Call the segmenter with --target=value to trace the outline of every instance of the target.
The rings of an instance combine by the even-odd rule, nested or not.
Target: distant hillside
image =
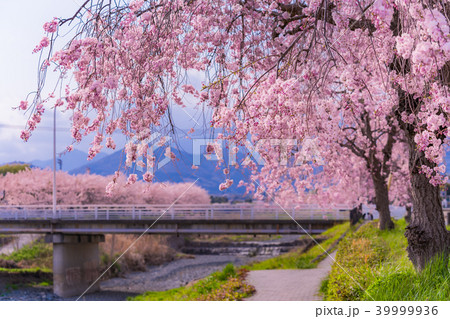
[[[175,183],[182,182],[193,182],[199,177],[197,184],[205,189],[212,195],[232,195],[237,194],[242,195],[245,191],[245,187],[236,187],[240,180],[248,178],[239,170],[235,169],[230,169],[231,173],[230,178],[234,180],[234,184],[228,189],[224,191],[219,191],[219,186],[225,179],[223,172],[223,164],[218,170],[216,167],[218,161],[209,161],[205,158],[201,156],[201,163],[196,170],[192,169],[193,158],[192,154],[172,148],[172,150],[178,159],[170,162],[155,172],[155,181],[160,182],[171,182]],[[102,176],[111,175],[120,167],[124,171],[125,154],[120,150],[97,161],[89,163],[68,172],[71,174],[83,174],[88,170],[93,174],[104,175]],[[133,167],[127,169],[127,173],[136,173],[141,180],[143,173]],[[155,157],[160,161],[165,157],[161,150],[155,152]]]
[[[30,165],[26,163],[14,162],[12,163],[5,164],[1,166],[0,167],[0,175],[5,175],[8,173],[12,173],[14,174],[19,172],[30,168]]]
[[[60,157],[58,155],[57,160],[62,159],[62,170],[68,172],[81,166],[91,161],[87,161],[88,154],[84,152],[74,149],[73,151],[67,152]],[[47,160],[35,160],[31,161],[31,165],[41,168],[48,168],[52,169],[53,165],[53,159],[49,159]],[[100,153],[94,158],[93,162],[99,160],[103,158],[108,155]],[[57,168],[59,171],[59,166],[57,162]]]

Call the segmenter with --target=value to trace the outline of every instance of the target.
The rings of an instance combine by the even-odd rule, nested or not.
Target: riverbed
[[[220,270],[229,263],[239,266],[248,264],[270,258],[280,253],[279,242],[285,243],[298,238],[298,236],[269,241],[274,245],[273,254],[269,254],[266,245],[262,243],[248,244],[243,243],[242,252],[236,252],[236,247],[233,246],[233,254],[212,254],[192,255],[193,258],[183,258],[157,266],[149,266],[144,272],[130,272],[122,276],[101,281],[100,285],[101,291],[86,294],[80,299],[88,301],[97,301],[106,300],[113,301],[126,300],[128,296],[129,298],[148,291],[162,291],[179,287],[184,286],[192,282],[206,277],[212,273]],[[9,286],[4,289],[0,295],[0,300],[74,300],[78,298],[61,298],[53,294],[51,287],[31,287]],[[259,252],[266,252],[262,255],[250,253],[249,246],[253,247],[257,246]],[[264,250],[258,247],[264,245]]]

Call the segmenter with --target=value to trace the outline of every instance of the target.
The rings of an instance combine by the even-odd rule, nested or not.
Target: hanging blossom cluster
[[[393,113],[398,100],[395,89],[385,83],[389,81],[388,63],[393,60],[395,41],[392,37],[387,42],[383,35],[391,31],[383,27],[374,39],[370,38],[367,31],[359,30],[337,45],[342,59],[328,73],[325,79],[319,70],[328,58],[321,47],[316,50],[307,50],[311,42],[300,43],[292,55],[297,56],[308,55],[307,63],[297,70],[288,64],[281,66],[279,71],[272,71],[258,81],[257,87],[246,100],[233,108],[226,106],[217,108],[212,124],[219,128],[229,128],[226,138],[242,145],[246,137],[251,135],[253,143],[259,146],[258,150],[265,162],[261,168],[253,160],[241,163],[251,169],[256,182],[239,183],[257,195],[271,194],[283,203],[302,202],[327,203],[331,202],[352,204],[369,201],[375,196],[372,178],[377,173],[378,165],[393,166],[384,159],[385,148],[388,141],[387,136],[393,128],[400,126]],[[339,16],[335,20],[347,28],[349,17]],[[356,8],[345,12],[353,18],[360,14]],[[313,83],[325,83],[312,91]],[[381,23],[379,10],[373,17]],[[372,63],[382,58],[382,66]],[[343,143],[349,145],[355,152],[343,147]],[[366,131],[370,128],[374,131],[367,135]],[[389,173],[384,172],[386,181]],[[382,17],[393,16],[385,13]]]
[[[252,170],[255,182],[239,182],[259,195],[280,193],[283,198],[303,201],[314,196],[359,199],[373,196],[373,180],[386,179],[389,172],[385,167],[400,167],[384,154],[392,152],[392,139],[399,143],[398,131],[408,124],[414,128],[415,143],[429,161],[419,167],[434,185],[445,182],[443,157],[448,131],[448,82],[440,77],[450,58],[449,21],[441,2],[426,4],[420,0],[332,1],[258,1],[221,0],[215,1],[156,1],[136,1],[112,11],[92,10],[86,16],[83,31],[62,50],[53,54],[51,59],[63,76],[73,72],[75,88],[68,86],[58,107],[73,112],[72,136],[77,143],[89,134],[96,133],[89,153],[92,158],[103,147],[115,148],[112,132],[119,131],[134,141],[126,145],[127,167],[146,156],[147,150],[137,145],[159,129],[171,106],[185,106],[184,96],[191,96],[200,103],[215,108],[211,126],[221,130],[220,138],[242,147],[250,137],[252,145],[257,145],[264,162],[263,167],[251,157],[235,165]],[[187,80],[186,70],[207,74],[207,80],[200,88]],[[420,100],[420,109],[405,108],[399,92],[404,92]],[[47,33],[58,32],[58,20],[54,20],[43,27]],[[233,181],[228,178],[220,187],[225,190]],[[21,135],[27,140],[32,130],[31,126]],[[44,39],[37,47],[48,48]],[[147,182],[154,178],[150,175],[143,175]]]
[[[414,140],[418,148],[423,152],[430,163],[423,163],[420,169],[430,180],[433,185],[443,184],[448,180],[445,175],[446,169],[444,162],[445,146],[448,142],[449,133],[448,128],[450,123],[449,118],[450,98],[448,92],[449,79],[448,72],[450,57],[450,30],[448,18],[445,14],[446,9],[438,3],[435,7],[426,7],[422,2],[413,1],[408,5],[398,2],[405,22],[403,33],[396,40],[396,48],[400,56],[410,62],[411,73],[397,76],[395,80],[405,91],[418,97],[422,97],[423,103],[416,114],[403,114],[405,122],[416,125],[416,135]],[[446,67],[448,71],[442,72]]]
[[[60,71],[62,80],[65,76],[73,75],[75,82],[75,88],[68,84],[65,90],[65,96],[57,100],[54,106],[73,113],[71,133],[76,144],[89,134],[95,134],[89,150],[89,159],[93,158],[105,147],[115,149],[116,145],[112,137],[113,132],[119,130],[130,139],[146,140],[151,134],[150,128],[158,127],[169,106],[178,86],[178,76],[175,64],[180,54],[177,49],[180,44],[183,23],[186,16],[180,16],[169,24],[168,20],[155,21],[154,16],[162,16],[182,9],[181,3],[173,2],[164,7],[151,9],[143,14],[140,10],[144,1],[131,3],[125,18],[117,21],[121,27],[115,28],[108,22],[98,19],[92,20],[99,33],[74,39],[63,49],[53,54],[50,61],[56,65],[56,71]],[[28,139],[39,121],[43,111],[43,104],[48,103],[49,98],[34,106],[35,113],[22,134],[24,140]],[[140,156],[146,156],[146,152],[131,143],[126,147],[127,155],[126,165],[130,166]],[[55,19],[44,25],[44,30],[49,34],[57,32],[59,21]],[[49,39],[46,35],[34,51],[37,52],[49,46]],[[28,104],[24,100],[19,107],[24,110]],[[43,68],[50,68],[46,63]],[[146,175],[146,180],[152,179]]]

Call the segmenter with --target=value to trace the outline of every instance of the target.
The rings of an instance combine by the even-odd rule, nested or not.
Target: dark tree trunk
[[[339,145],[347,148],[357,156],[364,160],[373,182],[375,190],[375,200],[376,208],[379,213],[379,229],[394,229],[394,224],[391,219],[389,204],[388,188],[386,180],[390,173],[391,168],[389,163],[391,159],[393,147],[396,141],[395,137],[397,132],[397,128],[393,122],[392,117],[388,116],[386,120],[388,124],[388,129],[381,134],[387,136],[386,142],[382,151],[382,159],[377,158],[377,141],[380,136],[374,137],[379,133],[377,129],[374,131],[371,124],[369,113],[365,112],[360,117],[355,118],[359,125],[361,134],[371,143],[368,151],[356,145],[353,139],[347,138],[345,142]]]
[[[417,146],[414,141],[414,135],[410,132],[406,132],[409,146],[409,166],[411,174],[411,180],[413,207],[410,224],[407,226],[405,234],[408,241],[408,256],[418,271],[423,270],[427,263],[439,255],[448,256],[449,235],[446,229],[439,191],[439,187],[431,184],[426,176],[419,171],[419,167],[423,164],[433,165],[425,158],[424,153],[417,150]]]
[[[412,209],[413,208],[409,205],[406,206],[406,210],[405,221],[408,223],[410,223],[411,219]]]
[[[449,232],[446,230],[439,191],[439,188],[432,185],[427,177],[418,170],[423,164],[431,167],[435,166],[427,160],[423,152],[419,150],[414,140],[417,128],[414,124],[403,122],[402,112],[415,116],[419,113],[422,102],[420,98],[416,98],[399,87],[398,88],[399,107],[396,111],[396,115],[408,144],[409,150],[409,165],[413,208],[410,223],[406,229],[405,235],[408,241],[408,245],[407,249],[409,257],[417,270],[421,271],[434,258],[440,255],[448,258],[450,238]],[[396,56],[391,66],[392,70],[400,74],[406,74],[410,72],[410,65],[408,60],[403,60],[402,57]],[[399,12],[395,9],[390,28],[395,36],[402,35],[402,28]],[[441,79],[449,78],[443,74],[441,69],[440,74]]]
[[[375,200],[376,208],[379,213],[379,229],[381,230],[390,229],[394,229],[394,224],[391,219],[389,205],[388,188],[385,179],[379,174],[372,174],[372,178],[375,190]]]
[[[401,113],[405,112],[408,114],[416,114],[420,111],[421,100],[417,99],[403,91],[399,88],[399,108],[397,112],[397,117],[401,125],[409,150],[409,166],[411,186],[411,191],[413,207],[410,222],[406,229],[405,235],[408,241],[408,245],[407,249],[409,258],[417,270],[422,271],[428,263],[440,255],[448,258],[450,236],[445,226],[445,223],[438,186],[433,186],[425,175],[419,171],[423,164],[429,167],[434,167],[435,165],[425,158],[425,154],[418,149],[417,145],[414,141],[414,137],[416,133],[415,126],[412,124],[403,122],[401,118]]]

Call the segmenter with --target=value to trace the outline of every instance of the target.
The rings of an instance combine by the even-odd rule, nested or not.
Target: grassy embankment
[[[245,278],[247,271],[255,269],[277,269],[300,268],[314,268],[322,258],[319,258],[323,253],[323,249],[327,250],[331,248],[336,241],[349,229],[349,223],[344,223],[331,228],[320,236],[328,238],[321,243],[322,249],[318,246],[314,246],[307,251],[302,253],[300,249],[257,263],[248,266],[244,266],[236,269],[233,265],[229,264],[220,272],[216,272],[205,278],[187,286],[160,292],[148,292],[128,300],[148,301],[179,300],[240,300],[254,293],[254,287],[245,284]]]
[[[52,264],[52,248],[51,244],[47,244],[42,241],[36,241],[32,243],[24,246],[20,249],[13,252],[9,255],[0,255],[0,260],[4,260],[14,262],[16,267],[8,268],[0,268],[0,272],[7,273],[19,273],[42,272],[51,272]]]
[[[327,238],[318,245],[313,246],[312,248],[303,253],[302,252],[302,247],[291,252],[260,262],[252,264],[247,268],[250,270],[281,269],[302,269],[315,268],[322,259],[326,257],[324,250],[331,252],[333,250],[332,245],[346,232],[352,232],[354,228],[350,228],[349,223],[347,222],[334,226],[328,230],[319,236]]]
[[[159,292],[148,292],[130,299],[128,300],[141,301],[176,301],[199,300],[240,300],[250,295],[254,292],[254,288],[244,282],[247,270],[244,268],[236,269],[232,264],[228,264],[221,272],[214,273],[203,279],[186,286],[165,291]]]
[[[324,295],[325,300],[388,300],[393,301],[402,300],[409,301],[432,300],[450,300],[450,282],[449,263],[448,259],[438,261],[421,273],[417,273],[407,256],[406,250],[407,242],[404,234],[406,223],[403,219],[396,222],[396,229],[389,231],[379,231],[375,222],[362,226],[358,231],[348,236],[340,243],[336,257],[336,262],[333,266],[329,277],[322,284],[321,291]]]
[[[52,284],[52,248],[50,244],[46,244],[41,241],[36,241],[23,247],[9,255],[0,255],[0,276],[3,280],[0,290],[8,291],[10,289],[16,289],[22,286],[48,286]]]

